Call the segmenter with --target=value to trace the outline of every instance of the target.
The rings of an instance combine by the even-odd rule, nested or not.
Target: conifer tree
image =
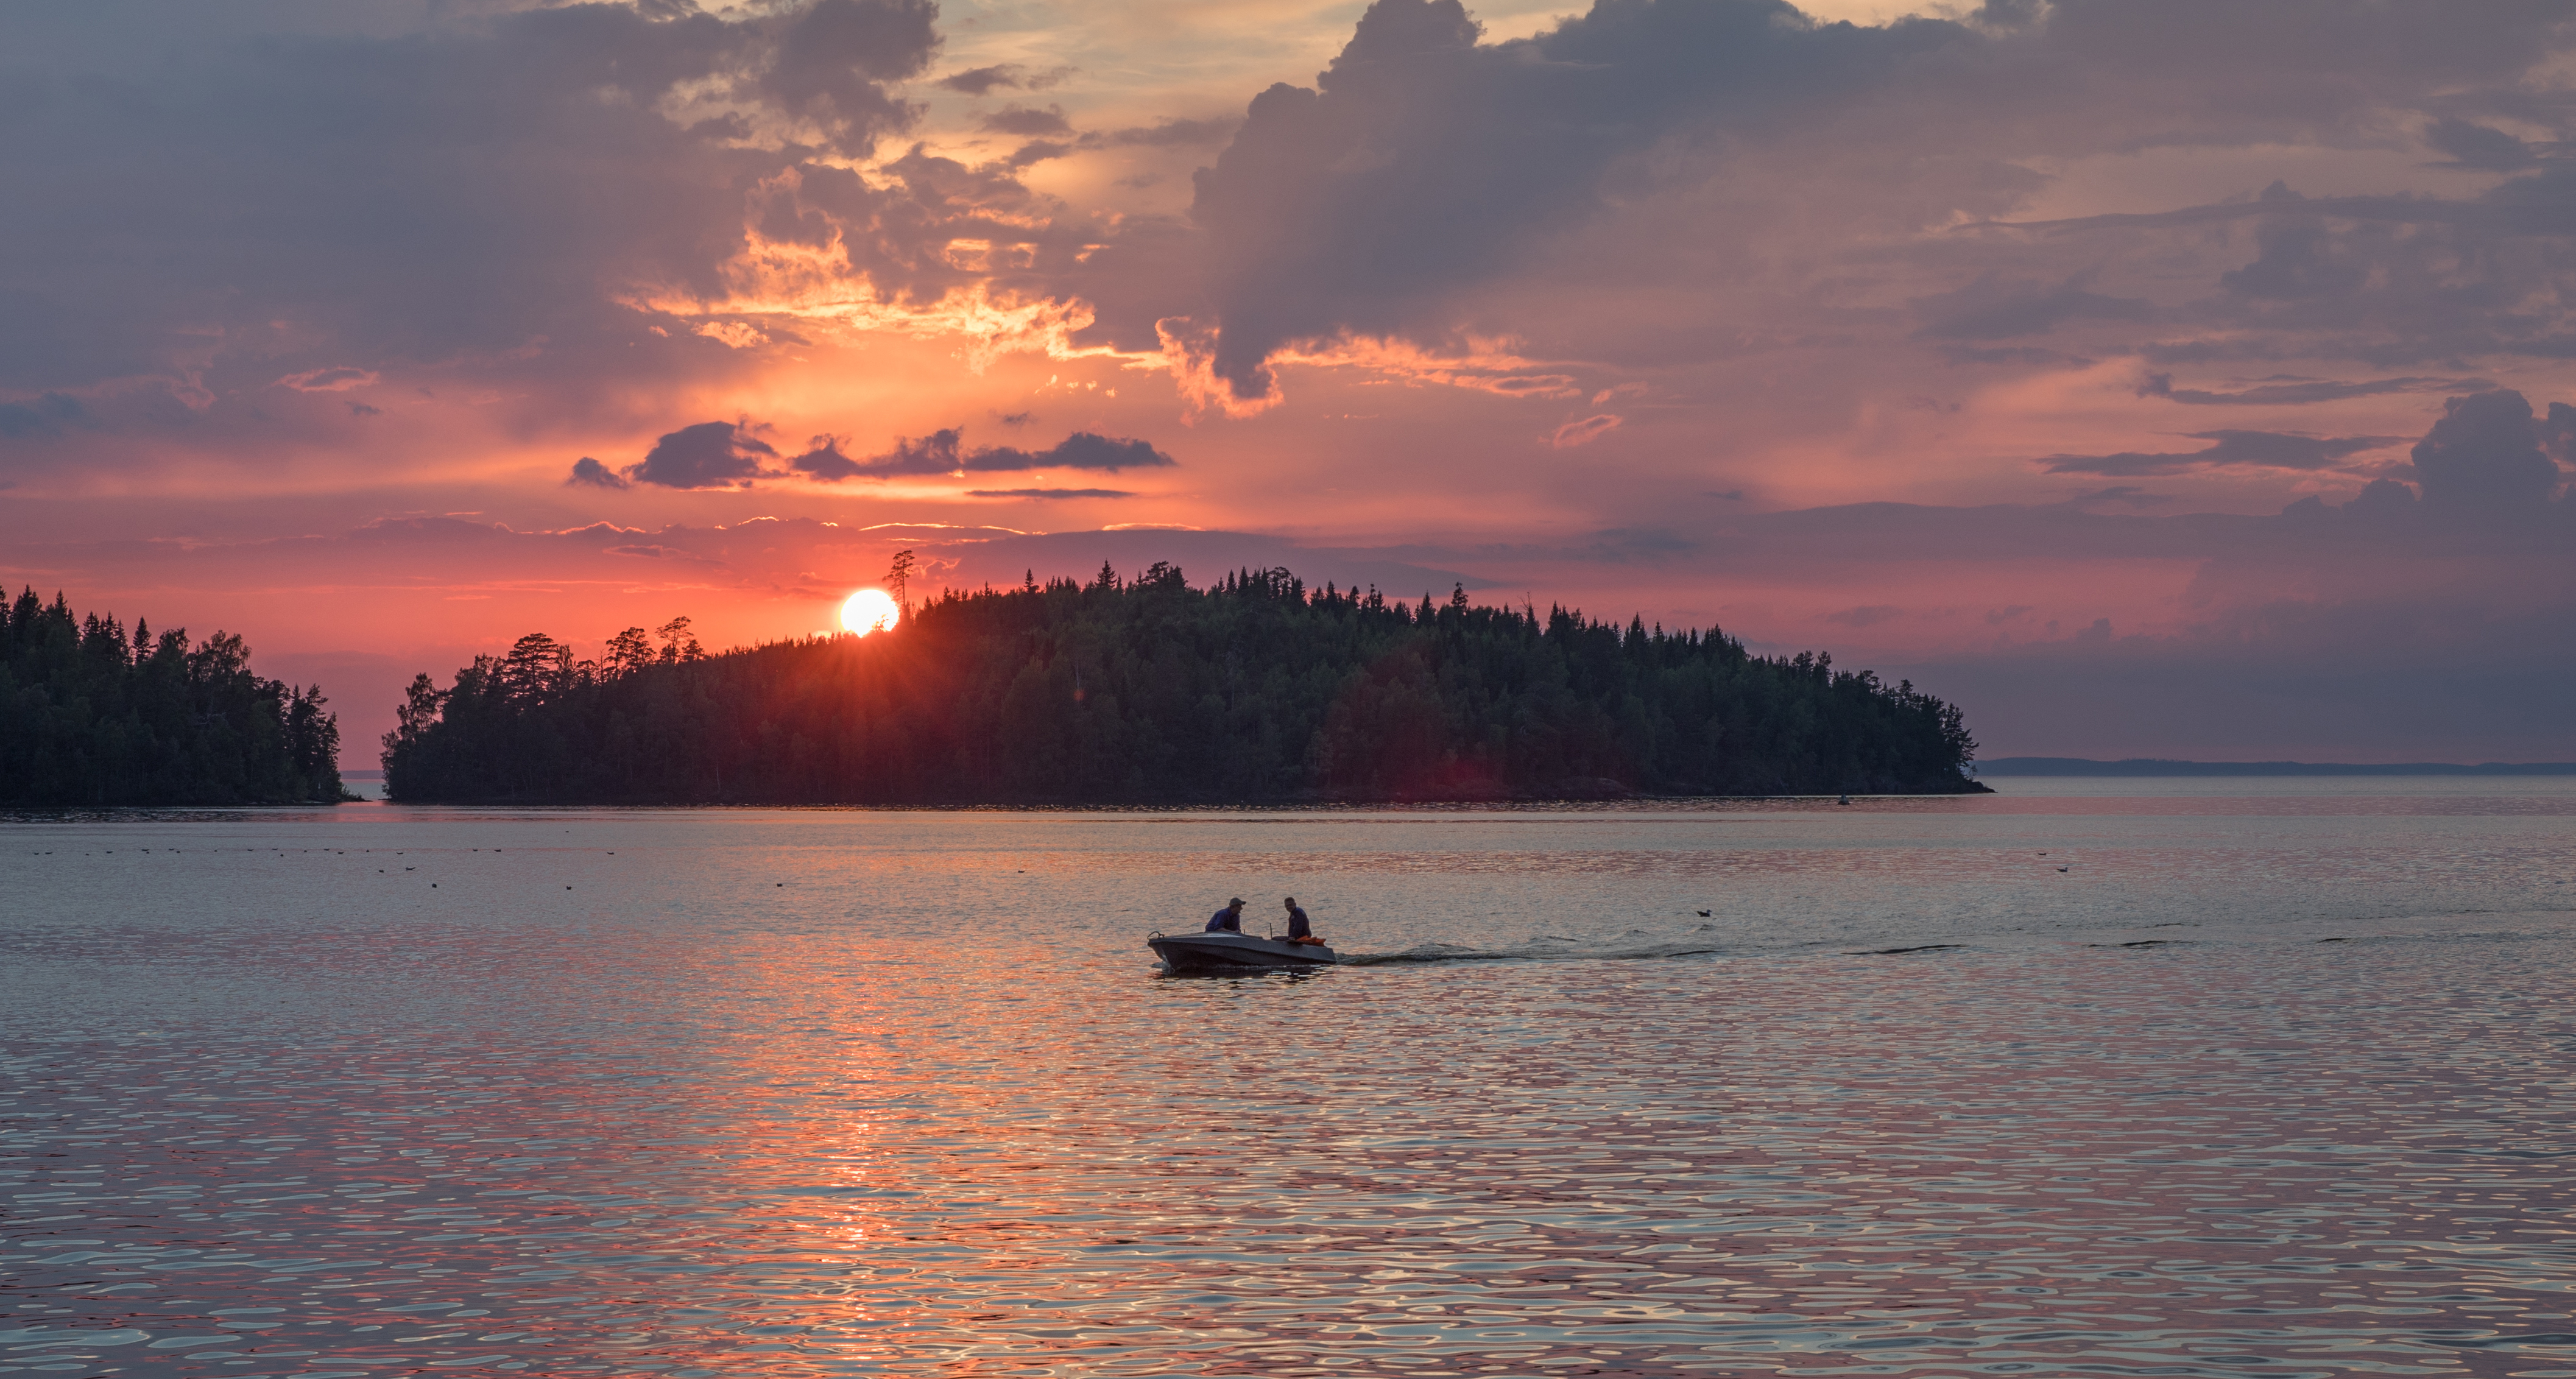
[[[0,615],[0,806],[71,807],[337,802],[345,796],[337,765],[339,728],[319,687],[294,686],[255,675],[242,637],[220,631],[193,646],[179,627],[156,633],[139,617],[130,636],[112,613],[75,616],[62,593],[48,606],[28,587]]]
[[[664,625],[660,655],[643,657],[641,630],[622,632],[596,664],[541,633],[460,670],[447,688],[419,676],[384,743],[389,794],[414,801],[964,803],[1596,796],[1617,789],[1666,794],[1941,793],[1979,789],[1964,774],[1975,747],[1957,708],[1912,687],[1833,669],[1830,656],[1756,657],[1717,630],[1671,632],[1590,620],[1576,611],[1475,607],[1457,587],[1444,606],[1307,586],[1286,569],[1233,571],[1202,591],[1163,563],[1126,582],[1106,563],[1096,578],[936,596],[894,628],[864,637],[817,637],[706,656],[679,617]]]

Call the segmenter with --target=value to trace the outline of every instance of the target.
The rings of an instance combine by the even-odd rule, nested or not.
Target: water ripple
[[[193,874],[126,856],[202,842],[203,820],[79,825],[114,873],[0,862],[0,937],[0,1374],[370,1376],[494,1371],[568,1375],[2575,1375],[2576,1041],[2560,921],[2544,914],[2406,923],[2327,945],[2297,906],[2154,948],[2119,925],[2204,923],[2183,890],[2145,889],[2059,942],[2008,941],[2027,911],[1853,951],[1835,923],[1737,933],[1713,953],[1697,922],[1641,922],[1645,863],[1552,875],[1505,944],[1449,944],[1385,924],[1352,969],[1210,982],[1158,980],[1120,908],[1193,899],[1241,845],[1121,872],[1117,836],[1046,881],[1066,918],[1002,935],[1015,820],[951,815],[899,856],[812,848],[800,822],[458,817],[370,835],[455,883],[430,902],[288,824]],[[1901,904],[1870,865],[1789,871],[1845,911]],[[2138,875],[2226,874],[2226,846],[2170,841]],[[2343,867],[2349,836],[2272,847],[2263,870]],[[1519,905],[1517,872],[1501,867],[1444,882],[1496,911]],[[1333,850],[1330,822],[1279,829],[1279,858]],[[528,831],[562,826],[583,846],[521,847]]]

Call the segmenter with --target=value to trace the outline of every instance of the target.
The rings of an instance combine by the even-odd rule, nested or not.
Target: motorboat
[[[1328,946],[1221,930],[1171,935],[1156,933],[1147,943],[1171,974],[1314,968],[1338,963],[1338,957]]]

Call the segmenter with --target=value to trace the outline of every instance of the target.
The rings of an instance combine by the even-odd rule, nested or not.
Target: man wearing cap
[[[1227,906],[1214,914],[1206,926],[1207,932],[1241,932],[1241,913],[1245,903],[1240,897],[1230,899]]]

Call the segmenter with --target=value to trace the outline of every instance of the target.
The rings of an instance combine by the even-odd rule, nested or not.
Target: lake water
[[[339,809],[10,820],[0,836],[0,1375],[908,1375],[2576,1375],[2575,780],[2002,781],[1992,798],[1461,810],[934,812]],[[1287,892],[1356,964],[1311,975],[1162,977],[1141,943],[1242,894],[1257,929]]]

